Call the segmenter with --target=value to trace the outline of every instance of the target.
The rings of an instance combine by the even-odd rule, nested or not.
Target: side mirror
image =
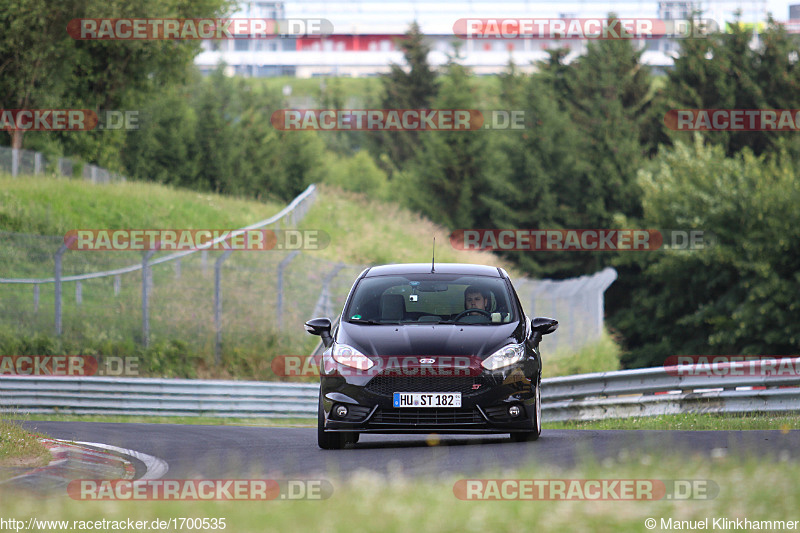
[[[535,317],[531,322],[532,330],[538,332],[543,335],[551,333],[557,330],[559,324],[557,320],[551,318],[543,317]]]
[[[320,336],[325,347],[330,347],[333,342],[331,334],[332,324],[330,318],[315,318],[305,322],[305,328],[308,333]]]
[[[543,335],[549,334],[557,330],[558,326],[558,321],[554,319],[545,317],[535,317],[531,322],[532,336],[535,342],[539,342],[542,338]]]

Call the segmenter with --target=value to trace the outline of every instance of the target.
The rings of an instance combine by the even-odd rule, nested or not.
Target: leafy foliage
[[[630,366],[662,364],[666,356],[677,354],[759,354],[782,355],[796,354],[800,346],[800,306],[793,297],[800,289],[800,279],[796,267],[800,258],[800,218],[796,206],[800,198],[800,181],[791,159],[784,154],[770,160],[746,150],[732,158],[725,158],[722,147],[705,147],[699,139],[692,145],[677,143],[673,149],[665,149],[641,175],[646,222],[656,227],[689,228],[710,232],[716,237],[716,246],[706,250],[664,252],[644,265],[641,283],[634,291],[629,308],[613,317],[614,325],[624,332],[631,350],[624,362]]]

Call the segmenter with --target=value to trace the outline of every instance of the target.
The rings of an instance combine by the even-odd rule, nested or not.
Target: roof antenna
[[[433,238],[432,258],[432,264],[431,273],[435,273],[435,235]]]

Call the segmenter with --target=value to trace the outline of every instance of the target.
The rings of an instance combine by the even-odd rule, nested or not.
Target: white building
[[[396,42],[416,20],[433,48],[428,60],[434,66],[444,65],[454,50],[453,43],[460,42],[462,63],[472,68],[477,75],[501,72],[510,60],[523,69],[531,70],[534,62],[547,58],[546,49],[561,46],[570,48],[569,61],[585,50],[585,40],[573,39],[556,41],[547,39],[511,38],[463,39],[455,35],[454,26],[459,19],[604,19],[611,10],[621,18],[644,18],[664,20],[689,19],[693,10],[702,10],[704,19],[711,19],[723,27],[726,20],[733,20],[735,10],[740,9],[745,22],[765,21],[767,0],[637,0],[616,0],[610,3],[586,0],[544,1],[522,0],[401,0],[395,1],[373,0],[242,0],[233,18],[300,19],[324,19],[330,22],[332,30],[329,35],[259,39],[245,38],[203,43],[203,51],[194,62],[205,72],[224,62],[237,74],[249,76],[293,75],[299,77],[324,76],[369,76],[388,71],[390,64],[405,62]],[[637,39],[637,45],[644,48],[643,62],[658,67],[670,67],[677,42],[666,39]]]

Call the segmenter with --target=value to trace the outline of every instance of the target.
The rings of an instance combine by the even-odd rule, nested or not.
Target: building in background
[[[724,28],[725,21],[733,20],[735,11],[742,10],[742,21],[754,24],[766,19],[767,0],[617,0],[611,3],[544,0],[467,1],[459,0],[242,0],[234,18],[299,19],[326,19],[332,23],[332,34],[321,37],[285,37],[270,39],[241,38],[222,41],[203,41],[203,49],[194,62],[206,73],[224,61],[229,73],[253,77],[286,75],[301,77],[328,76],[374,76],[388,71],[392,63],[402,64],[405,59],[396,43],[416,20],[431,45],[430,64],[442,66],[454,52],[454,43],[459,43],[461,62],[479,75],[501,72],[512,61],[523,70],[532,70],[535,62],[546,59],[548,49],[561,46],[569,49],[568,62],[585,51],[586,41],[576,40],[506,39],[461,39],[454,34],[454,22],[466,18],[605,18],[612,9],[620,18],[651,18],[665,20],[686,20],[698,11]],[[658,68],[669,68],[679,47],[677,40],[663,39],[639,40],[635,44],[644,49],[643,62]],[[789,18],[800,19],[800,6],[793,6]]]

